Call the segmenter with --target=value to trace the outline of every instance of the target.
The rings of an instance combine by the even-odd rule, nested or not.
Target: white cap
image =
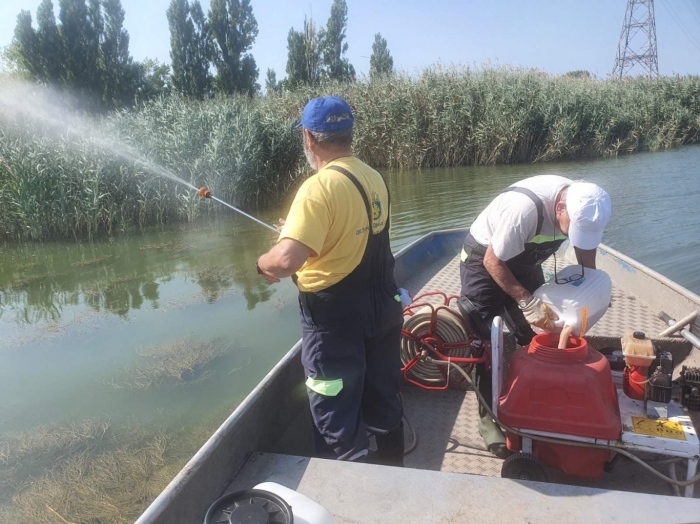
[[[585,250],[595,249],[601,242],[604,229],[611,215],[611,200],[608,193],[595,184],[586,182],[574,182],[568,188],[566,196],[566,206],[570,221],[568,236],[571,243],[574,247]]]

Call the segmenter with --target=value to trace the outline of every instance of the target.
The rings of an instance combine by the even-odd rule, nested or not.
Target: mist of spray
[[[80,116],[76,109],[77,103],[69,97],[48,88],[19,81],[4,81],[0,86],[0,118],[10,121],[19,122],[28,120],[41,124],[44,131],[58,135],[65,135],[75,142],[86,141],[126,161],[131,162],[152,173],[171,179],[196,191],[197,187],[177,176],[170,170],[148,159],[136,149],[114,137],[106,136],[102,127],[94,120]]]
[[[197,187],[177,176],[170,170],[146,158],[138,150],[114,137],[106,136],[102,127],[95,121],[79,116],[75,100],[60,93],[44,87],[18,81],[0,82],[0,119],[21,122],[27,119],[35,123],[40,123],[45,131],[60,135],[66,135],[76,142],[84,140],[116,156],[140,166],[147,171],[168,178],[197,191]],[[265,227],[275,232],[279,230],[232,205],[209,194],[210,198]]]

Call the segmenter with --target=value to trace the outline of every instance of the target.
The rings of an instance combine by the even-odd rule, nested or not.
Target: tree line
[[[236,93],[252,96],[260,93],[259,71],[251,50],[258,33],[258,26],[250,0],[211,0],[209,12],[204,13],[199,0],[172,0],[166,12],[170,33],[170,66],[151,59],[136,62],[129,53],[129,34],[123,26],[125,13],[120,0],[58,0],[58,19],[51,0],[42,0],[36,12],[36,28],[29,11],[24,10],[18,15],[13,42],[5,51],[5,59],[18,74],[33,81],[66,90],[86,101],[88,109],[103,110],[119,109],[174,92],[189,98],[204,99],[219,94],[228,95]],[[302,30],[290,29],[287,40],[286,77],[278,82],[275,70],[267,69],[265,80],[266,91],[294,90],[304,86],[317,86],[327,81],[354,82],[357,74],[346,56],[348,45],[346,35],[348,10],[346,0],[333,0],[330,16],[325,26],[320,26],[311,18],[305,18]],[[370,60],[370,79],[393,73],[393,62],[386,39],[376,33]]]

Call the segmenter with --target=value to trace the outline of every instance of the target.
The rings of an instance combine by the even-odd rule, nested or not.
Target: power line
[[[654,5],[654,0],[628,0],[612,75],[616,77],[621,78],[628,73],[636,65],[642,66],[647,77],[658,76],[658,62]]]
[[[692,0],[684,0],[688,8],[688,11],[692,13],[698,23],[698,27],[700,27],[700,2]]]
[[[671,7],[673,4],[669,4],[666,0],[662,0],[662,4],[666,10],[671,16],[677,26],[690,43],[694,45],[700,51],[700,38],[696,37],[691,27],[690,31],[683,20],[683,16],[678,14],[675,9]],[[695,9],[688,10],[695,15],[696,13]]]
[[[700,3],[691,1],[692,0],[686,0],[686,3],[693,9],[696,14],[698,18],[699,21],[700,19]]]

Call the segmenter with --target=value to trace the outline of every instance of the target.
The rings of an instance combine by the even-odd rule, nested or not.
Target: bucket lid
[[[294,520],[291,507],[277,494],[265,490],[255,489],[234,492],[226,495],[214,502],[207,512],[203,524],[293,524]]]

